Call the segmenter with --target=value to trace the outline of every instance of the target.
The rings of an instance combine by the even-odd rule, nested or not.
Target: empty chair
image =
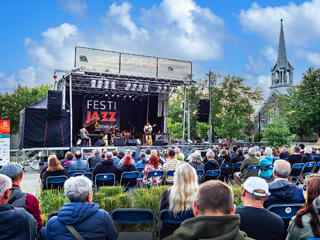
[[[95,181],[94,183],[96,188],[98,188],[100,186],[115,186],[116,181],[116,177],[115,174],[111,173],[104,173],[106,174],[100,173],[95,176]]]
[[[313,171],[311,172],[317,174],[319,172],[320,168],[320,161],[318,161],[314,167]]]
[[[72,178],[75,173],[80,173],[81,174],[85,172],[82,170],[71,170],[69,171],[68,172],[69,179],[71,176]]]
[[[59,175],[61,176],[50,176],[46,178],[46,188],[47,190],[52,189],[62,189],[65,182],[68,178],[64,175]]]
[[[220,175],[220,170],[208,170],[205,174],[204,179],[203,177],[203,182],[210,180],[215,180],[219,179]]]
[[[137,186],[137,179],[138,179],[140,174],[139,171],[134,171],[130,172],[123,172],[121,176],[120,183],[120,185],[124,186],[126,189],[131,188],[136,188]]]
[[[149,209],[116,209],[111,212],[111,217],[113,220],[115,222],[131,224],[136,224],[152,222],[153,224],[152,229],[153,227],[153,231],[152,233],[148,232],[123,232],[119,233],[119,238],[118,236],[117,240],[128,240],[126,239],[135,240],[150,240],[150,239],[154,240],[155,238],[155,215],[153,211]]]

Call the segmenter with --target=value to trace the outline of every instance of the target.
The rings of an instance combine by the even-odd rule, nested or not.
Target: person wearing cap
[[[277,239],[278,240],[282,239],[284,231],[284,224],[282,219],[276,214],[271,212],[263,207],[264,202],[267,200],[269,191],[268,183],[264,179],[257,177],[249,177],[243,185],[244,189],[242,193],[242,199],[244,207],[240,208],[237,208],[235,213],[240,215],[241,221],[239,228],[242,231],[246,232],[248,236],[254,239],[265,240]]]
[[[180,161],[176,159],[176,155],[174,150],[170,150],[169,153],[169,158],[166,163],[163,164],[164,178],[166,180],[165,184],[172,184],[173,182],[173,178],[172,176],[168,176],[166,179],[166,172],[169,170],[175,170],[177,166],[180,162]]]
[[[23,178],[23,170],[20,164],[14,163],[10,163],[8,164],[3,166],[0,170],[0,174],[2,174],[8,176],[12,181],[11,195],[10,196],[8,200],[8,204],[10,204],[14,207],[18,207],[23,208],[29,213],[32,214],[35,219],[37,223],[37,230],[39,231],[43,226],[43,222],[41,216],[41,211],[39,207],[39,202],[37,198],[33,195],[28,193],[23,192],[20,188],[20,183]],[[44,232],[40,232],[39,234],[43,236],[44,236]]]
[[[256,171],[247,171],[250,165],[259,165],[259,160],[255,157],[255,153],[256,149],[254,148],[250,148],[248,152],[248,157],[244,159],[244,160],[240,168],[240,172],[236,172],[233,174],[234,178],[239,185],[243,184],[242,183],[241,177],[245,179],[254,176],[258,176],[258,172]]]
[[[220,181],[213,181],[212,180],[201,184],[195,196],[193,203],[193,212],[195,216],[194,218],[190,218],[184,221],[177,230],[175,230],[171,236],[164,239],[167,240],[185,240],[208,239],[213,240],[217,239],[222,240],[246,240],[253,239],[248,237],[246,233],[239,230],[240,217],[238,214],[234,214],[236,207],[233,202],[233,193],[231,187]]]
[[[287,179],[288,179],[291,169],[289,162],[285,160],[278,160],[274,162],[273,176],[275,180],[271,183],[269,183],[269,195],[268,199],[264,203],[264,207],[267,208],[272,205],[277,204],[303,203],[305,203],[305,200],[302,188],[290,183]]]
[[[7,176],[3,174],[0,174],[0,239],[20,240],[35,240],[36,236],[37,228],[37,224],[33,216],[22,208],[17,208],[7,203],[11,194],[12,184],[12,180]]]

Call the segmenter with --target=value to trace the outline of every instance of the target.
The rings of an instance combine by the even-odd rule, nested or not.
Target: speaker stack
[[[61,120],[62,99],[62,91],[48,90],[48,96],[47,107],[48,111],[47,118],[49,120]]]
[[[200,99],[199,103],[198,104],[198,110],[197,121],[200,122],[208,122],[209,118],[209,116],[210,104],[209,99]]]

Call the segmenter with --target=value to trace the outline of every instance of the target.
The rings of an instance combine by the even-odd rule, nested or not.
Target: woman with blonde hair
[[[51,155],[48,159],[48,167],[46,171],[43,175],[42,186],[39,186],[44,190],[46,190],[46,181],[49,176],[59,176],[64,175],[68,177],[68,172],[61,166],[60,162],[56,157],[55,155]]]
[[[198,178],[195,169],[189,164],[185,162],[180,162],[177,166],[176,170],[175,170],[173,186],[165,190],[164,191],[161,198],[159,212],[164,209],[168,209],[175,214],[180,212],[184,212],[192,209],[192,204],[198,189]],[[162,223],[157,226],[158,232],[160,231],[160,239],[162,239],[172,235],[175,230],[180,227],[180,224],[172,223]]]

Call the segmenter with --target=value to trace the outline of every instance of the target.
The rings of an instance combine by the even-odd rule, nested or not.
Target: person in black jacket
[[[104,160],[96,165],[93,172],[93,182],[95,182],[96,176],[97,174],[104,173],[111,173],[115,174],[116,180],[120,180],[118,178],[118,173],[119,171],[117,167],[114,163],[113,160],[113,156],[111,152],[107,152],[106,155],[106,160]],[[114,184],[114,180],[102,181],[97,180],[97,186],[109,186]]]
[[[91,168],[95,168],[95,166],[103,161],[104,159],[101,157],[102,153],[100,148],[95,148],[92,153],[93,157],[93,158],[88,159],[89,166],[90,170]]]
[[[287,159],[290,155],[290,153],[288,151],[289,147],[285,145],[286,146],[283,146],[282,150],[279,156],[281,160],[282,159]]]
[[[228,155],[228,151],[226,149],[222,149],[221,152],[221,157],[217,160],[218,164],[219,162],[220,168],[222,164],[233,164],[232,161],[231,157]],[[228,169],[222,169],[220,173],[220,178],[223,182],[224,180],[224,176],[230,175],[232,172],[233,168],[232,167]]]
[[[287,159],[287,160],[290,164],[292,169],[293,164],[298,163],[303,163],[302,154],[300,152],[300,148],[299,146],[295,146],[293,150],[294,150],[294,153],[290,155]],[[299,173],[300,169],[294,169],[292,170],[290,175],[295,175]],[[292,178],[291,176],[290,178],[289,176],[288,181],[291,182]]]
[[[205,164],[204,167],[205,174],[208,170],[219,170],[219,163],[214,159],[215,153],[212,151],[208,151],[206,155],[206,156],[208,160]],[[205,181],[211,180],[211,178],[210,177],[206,177]]]
[[[132,162],[131,156],[127,155],[123,157],[122,167],[119,169],[118,174],[118,179],[122,179],[121,178],[122,173],[126,172],[137,171],[137,169],[135,165]],[[128,179],[123,179],[121,184],[124,186],[131,187],[136,185],[137,184],[136,179],[126,180]]]
[[[232,160],[232,162],[234,165],[239,162],[243,162],[244,158],[243,154],[242,149],[238,148],[236,152],[237,154]]]

